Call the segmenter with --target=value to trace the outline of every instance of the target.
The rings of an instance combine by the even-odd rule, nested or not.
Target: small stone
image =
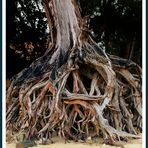
[[[90,135],[86,140],[87,143],[92,144],[93,143],[92,138]]]
[[[88,140],[92,140],[92,138],[90,136],[86,139]]]
[[[17,143],[16,146],[16,148],[24,148],[24,145],[21,143]]]
[[[36,143],[34,141],[26,140],[25,141],[17,143],[16,146],[16,148],[26,148],[31,147],[36,145]]]
[[[25,135],[26,134],[22,133],[17,136],[16,137],[17,141],[20,142],[24,141],[25,137]]]

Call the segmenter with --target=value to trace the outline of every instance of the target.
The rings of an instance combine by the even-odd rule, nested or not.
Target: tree
[[[20,71],[24,68],[29,66],[34,60],[42,55],[45,51],[47,47],[46,46],[47,39],[49,34],[47,23],[47,19],[40,0],[32,0],[24,1],[20,0],[16,0],[14,1],[7,1],[7,17],[6,15],[7,24],[6,28],[7,32],[7,38],[6,42],[7,48],[7,78],[11,78],[12,76]]]
[[[81,139],[85,140],[89,136],[93,137],[98,136],[102,136],[106,143],[112,144],[115,141],[125,137],[140,137],[137,135],[142,129],[142,103],[141,80],[141,68],[135,63],[129,60],[108,54],[101,48],[96,43],[92,38],[90,34],[91,30],[89,28],[89,16],[81,17],[78,5],[76,0],[45,0],[44,5],[51,35],[51,42],[44,55],[37,59],[27,68],[23,70],[12,78],[10,86],[7,91],[6,105],[7,115],[6,123],[7,129],[11,129],[17,133],[24,131],[26,138],[40,137],[48,139],[51,139],[51,132],[56,132],[66,140],[71,139],[76,140]]]

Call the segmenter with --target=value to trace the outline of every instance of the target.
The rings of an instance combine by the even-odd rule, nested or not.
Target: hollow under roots
[[[86,49],[84,50],[75,49],[70,52],[67,62],[57,69],[56,74],[56,80],[50,80],[51,71],[48,71],[38,78],[26,81],[22,85],[18,87],[12,83],[7,91],[6,120],[6,126],[8,131],[10,129],[17,133],[25,132],[26,138],[43,138],[47,140],[52,138],[52,132],[55,132],[66,140],[71,139],[76,140],[80,139],[84,140],[88,137],[100,136],[111,141],[119,140],[123,137],[138,137],[138,133],[142,131],[142,104],[141,81],[141,69],[134,63],[130,61],[124,61],[123,59],[113,56],[108,55],[108,59],[102,57]],[[14,81],[19,77],[19,73]],[[125,67],[124,63],[128,64]]]

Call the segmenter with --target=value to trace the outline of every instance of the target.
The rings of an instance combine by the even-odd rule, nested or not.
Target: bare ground
[[[65,144],[65,141],[64,140],[59,138],[60,137],[55,137],[57,138],[53,138],[54,143],[53,144],[43,145],[39,142],[38,141],[38,145],[31,148],[116,148],[120,147],[129,148],[142,148],[142,139],[129,139],[128,142],[121,142],[117,143],[117,146],[111,146],[104,144],[103,143],[102,139],[98,139],[97,141],[93,142],[90,140],[86,140],[88,141],[84,143],[82,142],[76,142],[68,141],[70,142]],[[6,148],[16,148],[16,143],[14,142],[10,143],[6,143]]]

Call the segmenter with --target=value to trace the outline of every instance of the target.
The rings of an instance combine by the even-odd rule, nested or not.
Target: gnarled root
[[[26,137],[30,139],[34,137],[48,140],[52,138],[52,133],[55,132],[67,140],[70,139],[76,140],[80,139],[84,140],[88,137],[101,136],[105,139],[111,139],[111,141],[120,140],[121,137],[135,137],[139,138],[138,134],[142,128],[142,97],[140,85],[141,79],[139,73],[139,66],[137,71],[135,65],[129,64],[128,67],[121,65],[119,58],[109,59],[101,58],[95,52],[90,50],[89,51],[81,49],[81,55],[77,49],[71,53],[66,63],[56,70],[56,79],[52,80],[50,77],[52,71],[48,71],[40,77],[26,81],[20,86],[14,85],[15,80],[19,78],[22,73],[13,80],[7,92],[7,110],[6,125],[8,130],[12,129],[15,133],[24,132]]]

